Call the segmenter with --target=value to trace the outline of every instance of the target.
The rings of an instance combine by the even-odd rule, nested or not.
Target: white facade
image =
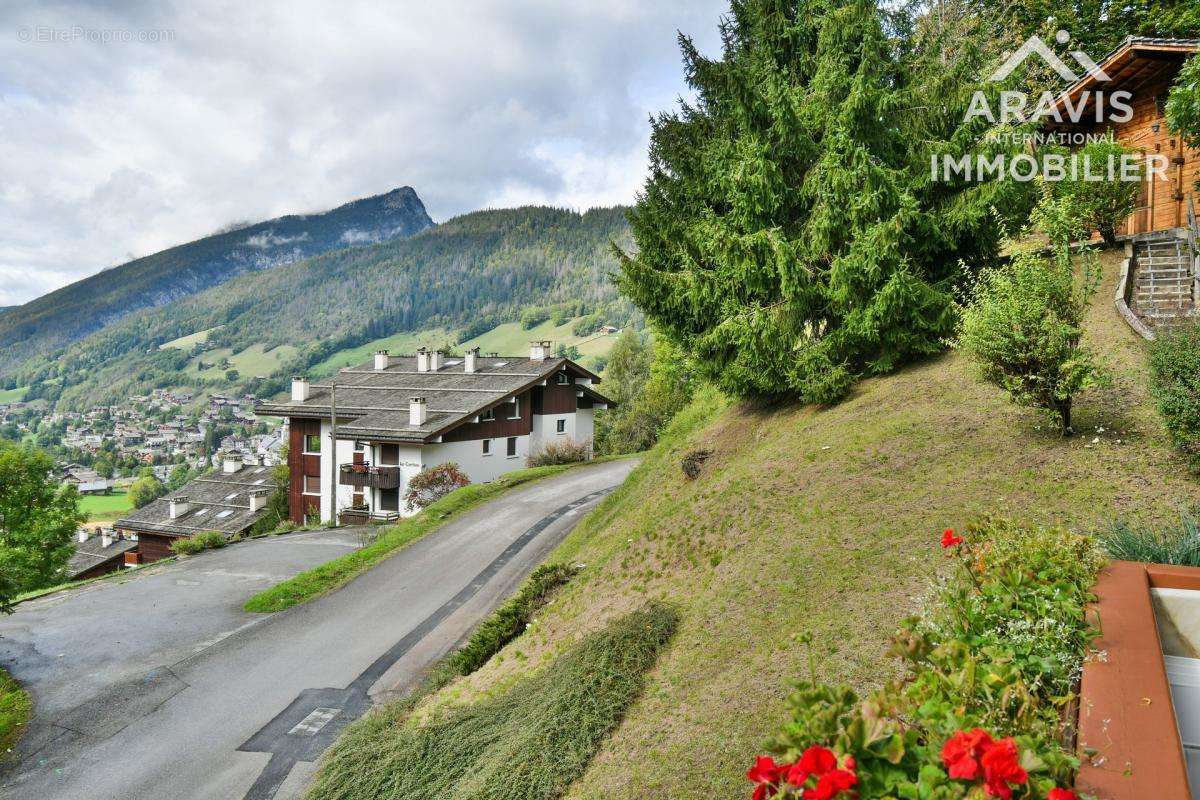
[[[339,438],[336,444],[336,460],[331,446],[331,425],[327,419],[321,422],[320,497],[311,496],[313,506],[319,502],[321,519],[325,523],[333,519],[335,497],[337,513],[352,507],[354,494],[361,492],[372,516],[387,518],[392,513],[402,516],[413,515],[404,508],[404,497],[410,479],[423,469],[449,462],[456,463],[473,483],[489,482],[505,474],[525,467],[528,456],[546,443],[556,441],[590,442],[593,435],[593,408],[580,408],[571,414],[532,414],[532,433],[524,435],[416,445],[398,445],[398,459],[384,458],[385,445],[364,443],[360,459],[374,467],[398,466],[400,470],[397,509],[393,512],[382,507],[383,490],[341,485],[340,466],[354,463],[356,440]],[[509,455],[509,438],[515,439],[515,454]],[[488,442],[488,451],[484,453],[484,442]]]

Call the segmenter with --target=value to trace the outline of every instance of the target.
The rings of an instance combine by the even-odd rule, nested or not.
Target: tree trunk
[[[1065,437],[1070,436],[1072,432],[1071,427],[1071,420],[1072,402],[1070,398],[1066,400],[1057,402],[1055,409],[1060,419],[1061,427],[1061,434]]]

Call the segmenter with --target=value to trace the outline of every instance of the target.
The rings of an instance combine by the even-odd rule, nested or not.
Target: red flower
[[[943,533],[941,541],[942,549],[958,546],[964,542],[963,537],[955,535],[953,529],[947,528]]]
[[[779,790],[777,785],[782,767],[776,764],[773,758],[769,756],[758,756],[754,765],[746,773],[748,779],[756,784],[751,800],[763,800],[772,796]]]
[[[954,779],[977,780],[982,774],[980,760],[993,744],[992,737],[981,729],[977,728],[971,731],[958,731],[944,744],[941,755],[943,763],[947,769],[950,777]]]
[[[844,791],[850,791],[858,782],[857,776],[851,771],[839,769],[833,769],[821,775],[815,788],[805,790],[803,794],[803,800],[831,800]]]
[[[1009,784],[1024,784],[1028,778],[1026,770],[1020,766],[1018,750],[1015,741],[1010,737],[995,742],[983,755],[981,761],[984,771],[986,789],[989,795],[1006,800],[1012,798],[1012,790]]]
[[[820,776],[837,768],[837,757],[830,749],[815,745],[806,749],[797,763],[800,769],[812,775]]]
[[[798,787],[803,785],[809,777],[810,773],[804,769],[799,762],[790,765],[786,765],[783,772],[783,779],[790,784]]]
[[[1050,790],[1047,796],[1047,800],[1079,800],[1078,796],[1072,790],[1060,788],[1055,788]]]

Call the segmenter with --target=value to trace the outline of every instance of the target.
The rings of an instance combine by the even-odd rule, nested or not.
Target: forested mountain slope
[[[251,273],[161,307],[141,311],[67,348],[62,354],[30,363],[14,377],[20,385],[31,385],[29,396],[59,399],[72,408],[102,402],[158,386],[197,385],[182,374],[194,351],[158,346],[184,336],[208,330],[206,347],[238,353],[252,347],[269,352],[283,345],[296,350],[268,375],[244,375],[224,384],[267,394],[279,389],[289,373],[307,368],[339,350],[397,332],[443,327],[476,335],[499,323],[515,320],[523,307],[568,303],[579,313],[607,307],[633,313],[628,304],[619,300],[608,276],[616,267],[610,243],[633,247],[623,208],[597,209],[584,213],[540,207],[472,212],[411,237],[366,247],[341,250],[266,271]]]
[[[403,187],[378,196],[357,200],[324,213],[286,216],[202,238],[103,271],[0,314],[0,377],[5,377],[30,357],[46,355],[142,308],[162,306],[221,283],[237,275],[286,264],[335,249],[384,241],[413,234],[434,225],[412,187]]]

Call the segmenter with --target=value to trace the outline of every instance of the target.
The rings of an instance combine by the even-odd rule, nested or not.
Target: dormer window
[[[512,410],[509,416],[509,419],[517,419],[521,418],[521,413],[520,398],[514,398],[512,404]]]
[[[496,418],[495,413],[495,409],[491,408],[483,412],[480,416],[480,421],[485,422],[494,421]]]

